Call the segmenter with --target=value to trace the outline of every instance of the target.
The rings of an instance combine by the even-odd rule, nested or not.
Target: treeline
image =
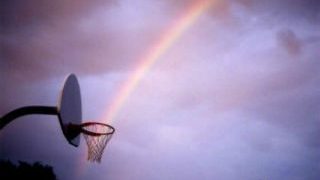
[[[8,180],[19,179],[24,180],[22,179],[31,180],[37,180],[41,179],[46,180],[56,180],[56,175],[55,175],[52,167],[47,165],[43,165],[39,162],[36,162],[32,164],[30,164],[26,162],[20,161],[17,165],[12,163],[8,160],[0,160],[0,179],[3,180]]]

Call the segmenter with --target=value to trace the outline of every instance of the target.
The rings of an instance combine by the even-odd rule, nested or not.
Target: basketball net
[[[100,124],[89,124],[91,125],[81,127],[85,130],[91,132],[95,132],[95,135],[91,134],[83,133],[85,139],[88,147],[88,155],[87,160],[92,162],[96,162],[100,163],[106,145],[111,138],[113,134],[112,128],[111,130],[109,126],[107,126]]]

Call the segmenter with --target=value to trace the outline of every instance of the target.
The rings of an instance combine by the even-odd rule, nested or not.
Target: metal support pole
[[[32,114],[39,114],[54,115],[58,115],[58,112],[57,107],[47,106],[26,106],[14,110],[8,113],[1,117],[0,122],[0,130],[12,121],[17,118],[21,116]]]

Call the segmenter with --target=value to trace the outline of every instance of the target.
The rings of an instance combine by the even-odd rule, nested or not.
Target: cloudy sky
[[[190,25],[145,74],[123,105],[112,124],[118,130],[108,145],[101,164],[91,164],[86,161],[87,148],[83,139],[78,149],[71,146],[65,141],[56,116],[25,116],[6,126],[0,133],[0,159],[20,160],[30,162],[39,161],[52,166],[59,179],[146,179],[284,179],[320,179],[320,173],[320,30],[320,2],[315,0],[216,0]],[[56,105],[62,83],[66,75],[73,72],[78,76],[81,88],[84,121],[101,121],[111,102],[121,87],[132,75],[141,59],[188,8],[202,0],[107,0],[84,1],[58,0],[53,1],[33,0],[26,1],[12,0],[2,0],[0,6],[0,51],[0,116],[20,106],[35,105]]]

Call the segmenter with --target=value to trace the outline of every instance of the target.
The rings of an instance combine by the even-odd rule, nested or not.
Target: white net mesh
[[[87,160],[93,162],[101,162],[101,159],[106,145],[111,138],[113,134],[114,130],[112,129],[108,126],[100,124],[89,124],[91,125],[83,126],[82,128],[87,131],[95,133],[98,133],[94,135],[91,134],[83,133],[85,139],[88,147],[88,155]]]

